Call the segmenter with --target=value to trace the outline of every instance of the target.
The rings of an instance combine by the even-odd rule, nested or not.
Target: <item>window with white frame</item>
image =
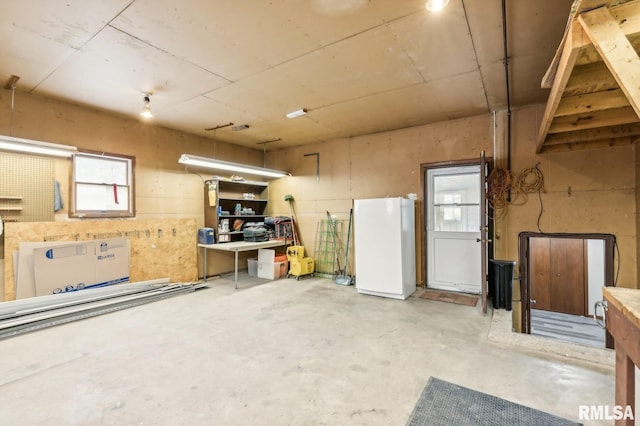
[[[73,161],[72,187],[70,217],[130,217],[135,216],[134,201],[134,177],[133,170],[135,161],[134,157],[112,154],[79,153],[74,155]]]

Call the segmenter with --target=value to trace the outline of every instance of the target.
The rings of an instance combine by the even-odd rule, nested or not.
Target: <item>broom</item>
[[[295,226],[293,210],[292,204],[293,198],[293,196],[288,194],[284,196],[284,201],[288,202],[289,206],[291,220],[291,224],[293,237],[294,246],[298,246],[298,240]]]

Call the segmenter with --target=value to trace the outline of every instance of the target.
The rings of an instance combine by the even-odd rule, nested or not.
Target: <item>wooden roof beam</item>
[[[638,118],[640,118],[640,58],[609,10],[605,6],[582,14],[578,17],[578,21],[592,42],[627,98]]]
[[[541,83],[541,88],[551,88],[558,72],[559,64],[560,59],[567,41],[567,37],[577,16],[588,11],[604,6],[610,7],[616,20],[622,23],[621,26],[628,37],[633,37],[640,34],[640,22],[634,18],[640,15],[640,2],[637,0],[576,0],[570,13],[564,35],[551,63],[544,76]],[[586,38],[581,46],[587,50],[591,47],[591,41]],[[583,65],[590,62],[587,59],[581,61],[580,57],[577,63]]]
[[[590,93],[573,96],[564,96],[561,101],[556,111],[555,116],[556,117],[613,109],[628,107],[630,105],[624,93],[620,89],[610,90]]]
[[[608,9],[614,20],[619,26],[626,37],[636,50],[640,47],[640,22],[637,17],[640,16],[640,2],[636,1],[615,7],[608,6]],[[596,46],[592,44],[590,39],[587,39],[588,43],[584,47],[576,61],[576,65],[583,65],[594,62],[601,61],[601,56],[597,50]]]
[[[631,137],[625,137],[621,138],[608,139],[592,141],[585,141],[562,144],[548,146],[546,144],[542,152],[563,152],[587,149],[607,148],[615,146],[622,146],[635,143]]]
[[[591,129],[570,131],[548,135],[545,141],[544,147],[545,149],[550,146],[581,142],[588,142],[602,140],[610,140],[614,139],[640,136],[640,122],[633,124],[627,124],[615,126],[602,127]]]
[[[551,125],[556,111],[574,66],[579,52],[584,33],[581,27],[574,21],[566,35],[563,51],[559,61],[556,77],[553,82],[552,88],[546,106],[538,136],[536,151],[537,153],[541,152],[542,145]]]
[[[606,127],[627,124],[633,124],[639,121],[632,107],[625,108],[614,109],[608,110],[591,112],[560,117],[554,119],[548,131],[549,134],[588,129],[592,129],[600,127]]]
[[[580,95],[595,92],[619,89],[619,86],[604,63],[601,61],[596,63],[580,66],[575,66],[564,90],[563,97]]]

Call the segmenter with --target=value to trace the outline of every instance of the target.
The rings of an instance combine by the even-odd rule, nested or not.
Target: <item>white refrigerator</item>
[[[393,198],[363,199],[354,201],[354,234],[355,278],[357,291],[361,293],[404,300],[416,291],[415,235],[414,200],[405,198],[397,197]]]

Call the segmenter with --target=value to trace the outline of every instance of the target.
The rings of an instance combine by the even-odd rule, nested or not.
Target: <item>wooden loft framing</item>
[[[635,143],[640,140],[640,39],[640,0],[575,0],[562,42],[542,82],[542,87],[551,88],[538,136],[536,152],[564,151]]]

